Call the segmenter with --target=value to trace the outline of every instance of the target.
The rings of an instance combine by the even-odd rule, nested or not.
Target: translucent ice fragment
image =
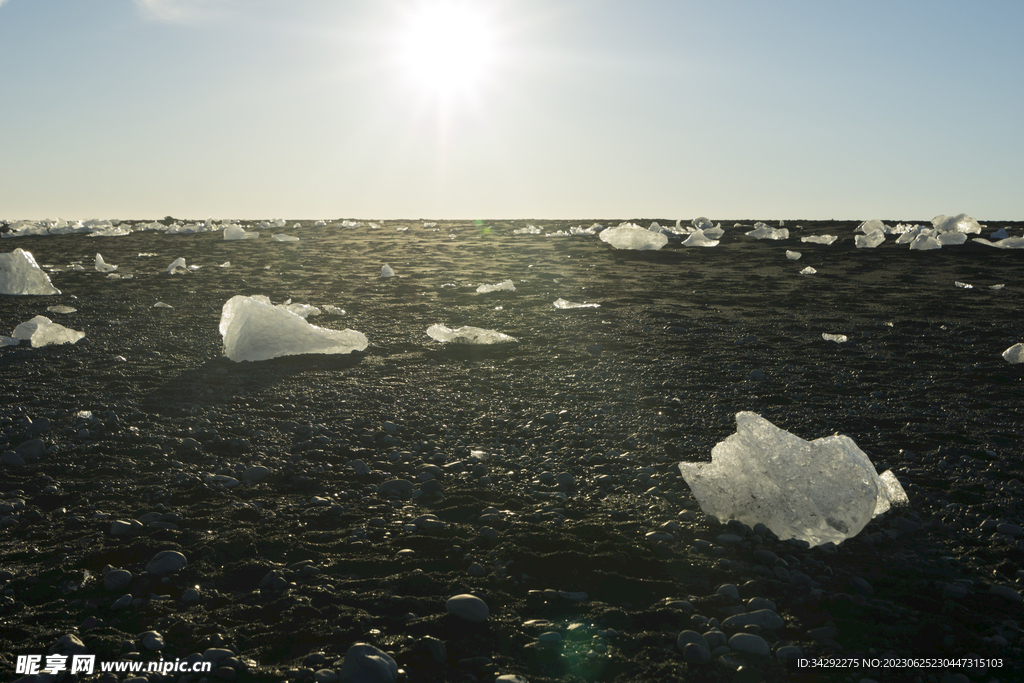
[[[838,343],[845,343],[848,339],[847,335],[836,334],[822,333],[822,338],[827,341],[832,341]]]
[[[250,239],[259,237],[259,233],[255,231],[248,232],[238,225],[230,225],[224,229],[224,240],[239,240]]]
[[[453,329],[439,324],[434,324],[427,328],[426,332],[428,336],[442,343],[453,343],[478,345],[502,343],[517,342],[516,338],[497,331],[468,326]]]
[[[233,361],[250,361],[265,360],[282,356],[306,354],[347,354],[355,350],[363,351],[369,343],[362,333],[352,330],[337,331],[314,326],[301,317],[284,308],[273,305],[267,297],[261,295],[250,297],[238,295],[227,301],[223,308],[219,328],[223,338],[225,355]]]
[[[568,301],[562,298],[558,298],[554,303],[554,307],[561,309],[592,308],[600,307],[600,304],[592,303],[576,303]]]
[[[709,238],[703,230],[697,229],[692,233],[682,242],[683,246],[692,247],[715,247],[720,243],[719,240]]]
[[[599,239],[609,244],[614,248],[626,250],[659,250],[668,243],[668,237],[660,233],[655,233],[633,224],[624,223],[616,227],[606,229],[599,234]]]
[[[335,315],[342,316],[346,314],[345,310],[335,306],[331,305],[325,305],[323,308],[324,312],[330,315]]]
[[[77,312],[77,309],[69,306],[63,305],[58,305],[54,306],[48,307],[47,311],[49,312],[63,314],[68,314]]]
[[[813,267],[807,266],[802,271],[801,269],[800,274],[805,275],[810,275],[815,274],[818,272]]]
[[[393,269],[388,265],[386,264],[381,268],[381,272],[380,276],[383,278],[387,278],[394,277],[395,273]]]
[[[855,246],[858,248],[874,248],[885,242],[885,233],[880,231],[873,231],[863,235],[855,235]]]
[[[792,260],[799,260],[803,255],[799,252],[794,251],[790,250],[786,250],[786,255],[787,259]]]
[[[787,228],[773,228],[763,223],[759,222],[754,224],[754,229],[745,233],[747,235],[759,239],[781,240],[789,238],[789,232]]]
[[[999,242],[992,242],[983,238],[974,238],[972,242],[980,243],[989,246],[1006,249],[1015,249],[1024,248],[1024,237],[1010,237],[997,241]]]
[[[13,295],[53,295],[61,293],[52,284],[48,276],[39,266],[30,252],[17,248],[13,252],[0,254],[0,294]]]
[[[529,225],[527,227],[514,229],[512,233],[518,235],[523,234],[541,234],[541,229],[536,227],[537,226]]]
[[[890,229],[880,220],[875,219],[873,220],[866,221],[859,225],[855,232],[861,232],[865,234],[869,234],[873,232],[880,232],[887,233]]]
[[[967,240],[967,236],[965,233],[957,232],[940,232],[936,237],[942,246],[955,245],[963,245]]]
[[[187,271],[186,262],[183,257],[179,257],[169,265],[166,272],[170,274],[175,274]]]
[[[910,250],[930,250],[939,249],[943,246],[936,238],[923,232],[917,236],[910,245]]]
[[[813,243],[826,245],[830,245],[836,241],[839,237],[832,235],[813,235],[811,236],[805,236],[801,238],[801,241],[807,243]]]
[[[311,316],[317,316],[321,314],[321,310],[318,308],[307,304],[291,303],[286,306],[287,310],[303,318],[307,318]]]
[[[949,217],[943,215],[937,216],[931,220],[934,228],[941,232],[958,232],[965,233],[980,234],[982,226],[974,219],[964,213]]]
[[[989,238],[993,240],[999,240],[1008,238],[1009,234],[1007,233],[1005,228],[1000,228],[1000,229],[990,234]]]
[[[231,261],[227,261],[219,265],[220,268],[227,268],[231,267]]]
[[[1004,288],[1006,284],[997,284],[995,285],[991,285],[989,288],[993,290],[1000,290]]]
[[[477,287],[476,292],[479,293],[489,293],[499,291],[515,291],[515,287],[513,281],[509,279],[493,285],[487,284],[482,284]]]
[[[104,260],[101,254],[97,253],[95,257],[95,268],[97,272],[110,273],[116,271],[119,266],[107,264]]]
[[[858,534],[871,519],[894,506],[908,503],[907,495],[890,471],[879,476],[865,453],[848,437],[839,435],[807,441],[777,427],[755,413],[742,411],[736,415],[737,431],[713,448],[711,463],[679,463],[679,469],[704,512],[723,523],[735,519],[751,527],[761,522],[783,540],[797,538],[815,546],[830,542],[838,544]]]
[[[173,309],[173,306],[170,305],[163,302],[158,301],[152,306],[155,308],[164,308]]]
[[[1002,357],[1011,364],[1019,364],[1024,362],[1024,343],[1018,343],[1006,349],[1002,354]]]
[[[300,238],[282,233],[272,234],[272,240],[280,242],[295,242],[300,241]]]
[[[43,316],[36,316],[30,320],[17,326],[11,336],[17,339],[26,339],[30,341],[32,347],[61,344],[73,344],[85,336],[84,332],[76,331],[54,323],[49,319]]]
[[[16,338],[4,336],[0,335],[0,347],[16,345],[20,345],[20,340]]]
[[[959,281],[955,281],[954,284],[956,287],[965,289],[969,289],[973,288],[973,285]]]

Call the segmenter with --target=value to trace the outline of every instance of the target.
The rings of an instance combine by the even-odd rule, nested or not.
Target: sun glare
[[[442,99],[476,96],[492,77],[500,55],[500,48],[496,23],[487,10],[488,3],[469,0],[435,0],[417,3],[404,14],[396,39],[399,66],[405,78],[425,95]]]

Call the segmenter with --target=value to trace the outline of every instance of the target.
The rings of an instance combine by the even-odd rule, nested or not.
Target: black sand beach
[[[336,681],[351,645],[365,642],[391,654],[406,681],[608,681],[1014,681],[1024,676],[1021,587],[1024,582],[1024,371],[999,355],[1024,337],[1021,312],[1024,252],[970,244],[922,252],[888,241],[874,250],[853,248],[854,222],[788,221],[790,240],[758,241],[729,226],[719,247],[620,252],[592,236],[513,235],[512,230],[532,222],[549,232],[594,221],[541,221],[387,222],[378,228],[303,227],[264,231],[258,240],[224,241],[221,234],[25,237],[0,241],[0,252],[26,249],[44,266],[85,266],[51,274],[58,297],[0,296],[0,334],[39,314],[87,335],[74,345],[0,347],[0,451],[16,451],[0,471],[0,676],[15,681],[18,656],[83,652],[97,656],[95,674],[61,674],[56,680]],[[712,447],[734,432],[739,411],[753,411],[806,440],[837,433],[850,436],[878,468],[895,471],[911,499],[837,547],[809,548],[704,516],[675,464],[709,460]],[[362,331],[371,343],[362,354],[295,356],[239,364],[224,358],[218,325],[223,304],[238,293],[346,310],[309,319],[315,326]],[[215,664],[209,674],[100,673],[98,662],[177,660],[196,653]],[[519,343],[481,347],[441,345],[424,333],[432,323],[496,329]],[[464,593],[482,598],[489,616],[476,623],[446,611],[448,598]],[[784,625],[723,626],[730,614],[775,611]],[[847,657],[840,668],[797,668],[783,660],[788,652],[805,659]],[[771,652],[759,655],[725,643],[740,631],[761,638]],[[179,551],[188,564],[166,574],[148,564],[161,551]],[[706,636],[708,660],[677,645],[684,630]],[[96,252],[132,279],[110,279],[92,268]],[[477,294],[476,285],[508,280],[517,291]],[[199,270],[170,276],[165,268],[179,256]],[[799,242],[813,233],[840,236],[831,247]],[[599,303],[601,308],[558,310],[557,299]],[[294,234],[300,242],[273,242],[270,232]],[[389,680],[360,669],[353,681]],[[1024,224],[987,222],[1017,235]],[[47,313],[53,305],[71,305],[76,313]],[[822,333],[847,335],[844,343],[823,340]],[[385,263],[397,276],[380,278]]]

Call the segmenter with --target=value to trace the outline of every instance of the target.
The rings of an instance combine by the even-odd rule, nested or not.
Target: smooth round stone
[[[354,470],[357,475],[367,475],[370,471],[370,467],[362,460],[358,459],[356,460],[349,461],[346,465]]]
[[[441,664],[447,660],[447,651],[443,641],[433,636],[423,636],[414,644],[413,651],[416,652],[426,654],[428,658],[436,664]]]
[[[723,632],[716,630],[710,630],[702,635],[708,648],[713,651],[717,648],[726,645],[727,641],[727,637]]]
[[[76,634],[64,634],[48,649],[47,654],[60,654],[69,655],[82,654],[87,652],[87,648],[81,639]]]
[[[762,597],[754,597],[746,602],[746,607],[748,611],[752,612],[757,610],[766,609],[772,610],[773,612],[777,612],[776,604],[772,601]]]
[[[162,635],[156,631],[147,631],[141,635],[142,645],[147,649],[153,651],[159,651],[165,647],[165,641]]]
[[[181,599],[184,603],[189,605],[198,603],[201,599],[200,593],[194,588],[190,588],[182,593]]]
[[[996,584],[991,586],[989,590],[990,594],[999,596],[1011,602],[1021,604],[1024,600],[1020,593],[1010,587]]]
[[[130,584],[133,578],[131,572],[123,569],[115,569],[108,572],[103,578],[105,590],[116,591],[122,590]]]
[[[111,536],[118,536],[131,534],[141,529],[143,525],[136,520],[127,521],[121,520],[115,520],[111,525],[110,530]]]
[[[537,638],[539,642],[549,644],[556,644],[561,642],[562,638],[560,633],[556,631],[548,631],[540,634]]]
[[[378,493],[382,496],[394,495],[405,498],[411,496],[414,488],[414,483],[403,479],[393,479],[382,483],[378,488]]]
[[[740,598],[738,588],[733,584],[725,584],[717,589],[716,594],[737,600]]]
[[[234,668],[227,666],[223,666],[215,669],[212,673],[215,678],[226,680],[232,680],[238,675]]]
[[[776,651],[776,657],[780,660],[787,661],[799,658],[803,656],[801,647],[790,645],[779,647]]]
[[[480,577],[485,575],[486,571],[483,566],[478,563],[473,562],[468,569],[467,573],[472,576]]]
[[[675,540],[675,538],[672,534],[665,532],[652,531],[645,534],[645,539],[649,541],[671,542]]]
[[[0,464],[18,466],[25,464],[25,460],[19,454],[14,451],[7,450],[0,454]]]
[[[997,524],[996,531],[999,533],[1014,536],[1021,536],[1024,532],[1021,526],[1006,522]]]
[[[175,551],[161,551],[154,556],[146,566],[146,571],[159,576],[163,576],[171,574],[183,568],[187,565],[187,560],[182,553]]]
[[[685,661],[691,664],[703,664],[709,662],[712,657],[712,653],[703,645],[695,643],[687,643],[682,650]]]
[[[575,478],[573,474],[568,472],[561,472],[555,476],[555,482],[560,485],[568,487],[572,487],[575,483]]]
[[[262,481],[270,475],[271,471],[269,468],[261,465],[256,465],[246,469],[241,476],[244,481],[251,483],[257,483]]]
[[[313,678],[316,683],[336,683],[339,679],[339,675],[333,669],[320,669],[314,673]]]
[[[446,611],[451,614],[471,622],[478,623],[486,621],[489,616],[489,609],[486,603],[481,599],[475,596],[468,594],[461,594],[449,598],[446,603]]]
[[[691,630],[683,630],[677,637],[676,645],[679,650],[683,651],[686,645],[690,643],[696,644],[707,649],[707,644],[703,637],[698,632]]]
[[[207,648],[202,655],[203,660],[217,664],[231,657],[235,657],[235,653],[231,650],[226,648]]]
[[[350,647],[346,654],[342,665],[338,673],[341,683],[396,683],[398,679],[398,666],[394,659],[388,654],[372,645],[365,643],[356,643]]]
[[[725,619],[720,626],[725,629],[741,629],[751,624],[763,629],[774,629],[783,628],[785,624],[784,620],[775,612],[769,609],[761,609],[755,611],[731,616]]]
[[[115,601],[111,606],[111,610],[118,610],[123,609],[129,607],[132,603],[132,595],[129,593],[122,596]]]
[[[767,642],[759,636],[747,633],[741,633],[733,636],[729,639],[728,644],[731,650],[737,652],[744,652],[757,655],[770,656],[771,650]]]

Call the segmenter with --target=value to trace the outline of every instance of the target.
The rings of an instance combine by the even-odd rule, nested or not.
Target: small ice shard
[[[956,232],[977,234],[981,234],[981,230],[982,226],[974,219],[964,213],[949,217],[942,215],[937,216],[931,221],[934,228],[941,232]]]
[[[196,271],[202,268],[204,266],[192,264],[194,265],[192,265],[188,266],[188,270],[192,271]]]
[[[910,245],[910,250],[930,250],[939,249],[943,246],[936,238],[923,232],[918,235]]]
[[[282,233],[272,234],[272,240],[282,242],[295,242],[300,241],[300,238]]]
[[[822,338],[827,341],[833,341],[831,342],[842,343],[848,341],[848,337],[846,335],[836,334],[823,333]]]
[[[989,239],[996,240],[1000,240],[1008,238],[1009,234],[1007,233],[1005,228],[1000,228],[999,230],[994,232],[990,234]]]
[[[54,306],[48,307],[47,311],[49,312],[63,314],[68,314],[77,312],[77,309],[69,306],[63,305],[58,305]]]
[[[1006,349],[1002,354],[1002,356],[1009,364],[1019,364],[1024,362],[1024,343],[1018,343]]]
[[[881,231],[876,230],[863,235],[855,235],[855,246],[858,248],[875,248],[885,241],[885,233]]]
[[[763,223],[759,222],[754,224],[754,229],[745,233],[748,236],[758,239],[782,240],[789,238],[789,232],[787,228],[773,228]]]
[[[807,266],[802,271],[801,269],[800,274],[805,275],[810,275],[815,274],[818,272],[813,267]]]
[[[832,235],[813,235],[811,236],[805,236],[801,238],[801,241],[807,243],[813,243],[826,245],[830,245],[836,241],[839,237]]]
[[[385,264],[381,269],[380,277],[385,278],[395,277],[395,272],[389,265]]]
[[[186,262],[183,257],[179,257],[169,265],[166,271],[169,274],[176,274],[182,272],[187,272]]]
[[[43,316],[36,316],[30,320],[17,326],[11,336],[17,339],[26,339],[30,341],[32,347],[39,347],[48,345],[67,344],[73,344],[85,336],[84,332],[76,331],[55,323]]]
[[[173,306],[170,305],[163,302],[158,301],[152,306],[155,308],[164,308],[173,309]]]
[[[625,250],[659,250],[668,243],[668,237],[660,233],[654,233],[634,224],[624,223],[616,227],[606,229],[599,234],[599,239],[609,244],[614,248]]]
[[[259,237],[259,233],[256,231],[247,232],[241,227],[237,225],[230,225],[224,229],[224,240],[239,240],[250,239]]]
[[[227,301],[223,308],[219,328],[224,341],[225,356],[234,361],[252,361],[265,360],[282,356],[308,354],[348,354],[355,350],[362,351],[368,346],[367,338],[362,333],[352,330],[337,331],[314,326],[301,317],[281,307],[274,306],[266,296],[259,295],[250,297],[237,295]]]
[[[682,246],[693,247],[715,247],[720,243],[719,240],[711,239],[708,236],[703,230],[697,229],[686,238],[686,239],[682,241]]]
[[[30,252],[17,248],[13,252],[0,254],[0,294],[13,295],[53,295],[61,293],[52,284],[48,276],[39,266]]]
[[[592,303],[576,303],[568,301],[562,298],[558,298],[553,304],[556,308],[563,309],[590,308],[595,308],[600,307],[600,304]]]
[[[20,340],[16,338],[4,336],[0,335],[0,347],[18,345],[20,344]]]
[[[514,342],[518,342],[518,339],[497,331],[468,326],[453,329],[439,324],[434,324],[427,328],[426,332],[428,336],[442,343],[450,343],[480,345]]]
[[[792,260],[799,260],[803,255],[799,252],[794,251],[790,250],[786,250],[786,255],[787,259]]]
[[[220,268],[227,268],[231,267],[231,261],[227,261],[219,265]]]
[[[107,264],[104,260],[101,254],[97,253],[95,257],[95,270],[99,272],[110,273],[117,270],[118,266]]]
[[[896,239],[895,243],[901,245],[911,243],[922,233],[923,229],[919,226],[914,226],[913,228],[904,232]]]
[[[510,279],[493,285],[487,284],[482,284],[477,287],[476,292],[479,293],[489,293],[499,291],[515,291],[514,282]]]
[[[965,289],[969,289],[973,288],[973,285],[959,281],[955,281],[954,284],[956,287]]]
[[[110,273],[105,277],[108,279],[121,279],[122,275],[115,273]]]
[[[857,535],[872,518],[885,512],[892,506],[909,503],[902,487],[890,470],[879,476],[868,457],[849,437],[838,435],[807,441],[779,428],[755,413],[742,411],[736,415],[737,431],[712,449],[712,463],[679,463],[679,469],[704,512],[723,523],[735,519],[750,526],[763,523],[782,540],[797,538],[815,546],[830,542],[838,544]]]
[[[331,305],[324,305],[323,310],[329,315],[335,315],[342,316],[346,314],[345,310],[338,307]]]
[[[989,288],[993,290],[1000,290],[1004,288],[1006,284],[997,284],[995,285],[991,285]]]

